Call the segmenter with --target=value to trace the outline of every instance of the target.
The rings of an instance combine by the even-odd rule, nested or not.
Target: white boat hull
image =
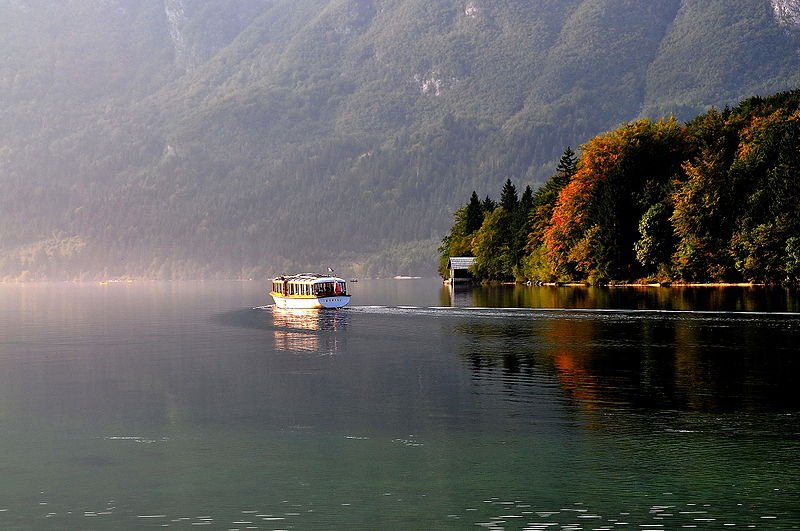
[[[272,292],[271,294],[275,302],[276,307],[290,309],[316,309],[339,308],[346,306],[349,303],[351,295],[336,295],[325,297],[293,296],[285,296]]]

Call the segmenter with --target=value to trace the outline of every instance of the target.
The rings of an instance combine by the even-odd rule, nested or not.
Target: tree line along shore
[[[800,280],[800,89],[764,97],[751,97],[734,108],[712,109],[682,125],[674,118],[636,120],[588,140],[576,153],[567,147],[552,177],[535,192],[528,186],[520,195],[511,179],[507,179],[496,202],[488,196],[481,200],[476,192],[454,214],[454,223],[440,245],[440,273],[445,277],[449,256],[474,256],[473,277],[480,281],[577,282],[595,284],[622,282],[648,283],[740,283],[795,284]]]

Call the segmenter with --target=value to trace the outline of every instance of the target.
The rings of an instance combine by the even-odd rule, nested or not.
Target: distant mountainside
[[[0,278],[42,279],[122,277],[184,278],[263,275],[287,268],[313,268],[331,264],[352,275],[429,274],[436,270],[435,247],[449,226],[451,213],[473,189],[483,196],[509,178],[522,185],[545,182],[562,151],[631,119],[673,114],[681,119],[758,94],[767,94],[800,86],[800,0],[375,0],[6,0],[0,8]]]

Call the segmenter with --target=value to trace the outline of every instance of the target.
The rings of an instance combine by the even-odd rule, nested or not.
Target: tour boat
[[[271,294],[277,308],[303,309],[341,308],[349,303],[351,297],[347,292],[346,281],[341,278],[310,273],[304,273],[290,276],[280,276],[273,279]]]

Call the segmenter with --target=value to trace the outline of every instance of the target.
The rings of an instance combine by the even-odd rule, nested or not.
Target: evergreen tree
[[[530,217],[533,206],[533,192],[529,184],[525,189],[513,215],[512,226],[512,238],[511,247],[514,260],[514,265],[516,269],[515,276],[521,279],[524,275],[519,271],[520,264],[524,256],[530,230]]]
[[[490,213],[495,210],[497,206],[496,202],[487,195],[482,203],[482,208],[484,215]]]
[[[519,206],[519,210],[525,217],[527,219],[530,210],[533,206],[533,192],[530,186],[531,185],[527,185],[520,200]]]
[[[484,212],[482,204],[478,197],[477,193],[473,190],[466,212],[466,223],[465,230],[467,234],[472,234],[480,228],[484,218]]]
[[[577,171],[577,163],[578,159],[576,154],[569,145],[563,153],[556,168],[556,173],[554,177],[562,187],[566,184],[569,180]]]
[[[519,200],[516,188],[509,178],[505,183],[502,190],[500,200],[500,205],[504,208],[507,213],[514,213],[517,208]]]

